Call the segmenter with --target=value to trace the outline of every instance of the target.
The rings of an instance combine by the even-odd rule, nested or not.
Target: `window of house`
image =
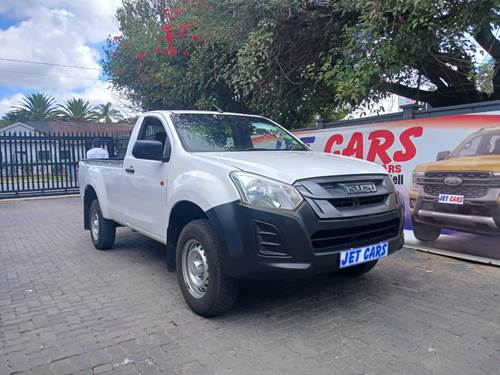
[[[60,160],[67,160],[71,159],[71,151],[68,149],[61,149],[60,148],[59,153]]]
[[[51,157],[51,152],[48,150],[37,151],[37,159],[40,161],[50,161]]]

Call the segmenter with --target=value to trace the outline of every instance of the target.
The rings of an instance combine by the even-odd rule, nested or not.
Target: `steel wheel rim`
[[[203,297],[206,293],[208,288],[208,279],[209,273],[208,264],[204,248],[202,246],[198,240],[194,239],[190,239],[184,244],[182,255],[182,271],[183,278],[189,292],[193,297],[198,299]]]
[[[91,231],[94,239],[97,240],[99,237],[99,217],[97,211],[98,210],[93,210],[92,214],[91,215]]]

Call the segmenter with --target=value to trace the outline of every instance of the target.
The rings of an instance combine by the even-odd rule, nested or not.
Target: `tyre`
[[[421,223],[416,222],[412,220],[413,232],[416,239],[423,242],[431,242],[437,240],[441,233],[441,228],[439,227],[427,224]]]
[[[339,271],[340,276],[355,277],[360,276],[368,272],[372,269],[374,268],[378,261],[378,260],[368,262],[364,263],[354,266],[348,267]]]
[[[96,249],[101,250],[105,250],[109,249],[113,246],[115,239],[116,231],[116,227],[115,223],[111,220],[105,219],[102,215],[98,200],[96,199],[91,202],[89,210],[89,221],[90,233],[92,241]]]
[[[224,272],[220,257],[221,244],[215,233],[206,219],[198,219],[187,224],[182,230],[177,244],[176,259],[177,278],[182,293],[188,305],[196,314],[206,317],[214,316],[226,311],[231,308],[238,294],[238,283]]]

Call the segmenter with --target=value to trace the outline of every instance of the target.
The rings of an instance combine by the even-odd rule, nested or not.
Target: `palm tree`
[[[16,122],[19,121],[23,121],[27,120],[27,116],[19,110],[14,109],[8,112],[7,112],[2,116],[1,121],[2,121],[7,124],[11,124]]]
[[[97,105],[96,111],[97,115],[97,119],[99,122],[108,123],[112,123],[114,119],[115,120],[121,120],[123,119],[123,115],[117,110],[112,108],[112,103],[110,102],[105,103],[107,104],[102,104],[98,106]]]
[[[97,115],[95,111],[95,107],[91,105],[88,101],[80,98],[72,98],[68,100],[62,105],[58,105],[61,109],[59,112],[61,118],[66,121],[92,121],[96,119]]]
[[[58,112],[55,99],[42,93],[33,93],[23,98],[17,107],[13,107],[13,111],[9,115],[12,120],[15,116],[19,120],[51,120],[57,118]]]

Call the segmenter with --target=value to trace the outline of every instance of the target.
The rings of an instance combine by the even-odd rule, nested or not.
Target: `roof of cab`
[[[175,114],[198,114],[219,115],[231,115],[242,116],[263,117],[258,115],[252,114],[246,114],[240,113],[226,112],[210,111],[188,110],[155,110],[157,111],[153,111],[142,113],[143,117],[149,113],[158,113],[166,115]]]

